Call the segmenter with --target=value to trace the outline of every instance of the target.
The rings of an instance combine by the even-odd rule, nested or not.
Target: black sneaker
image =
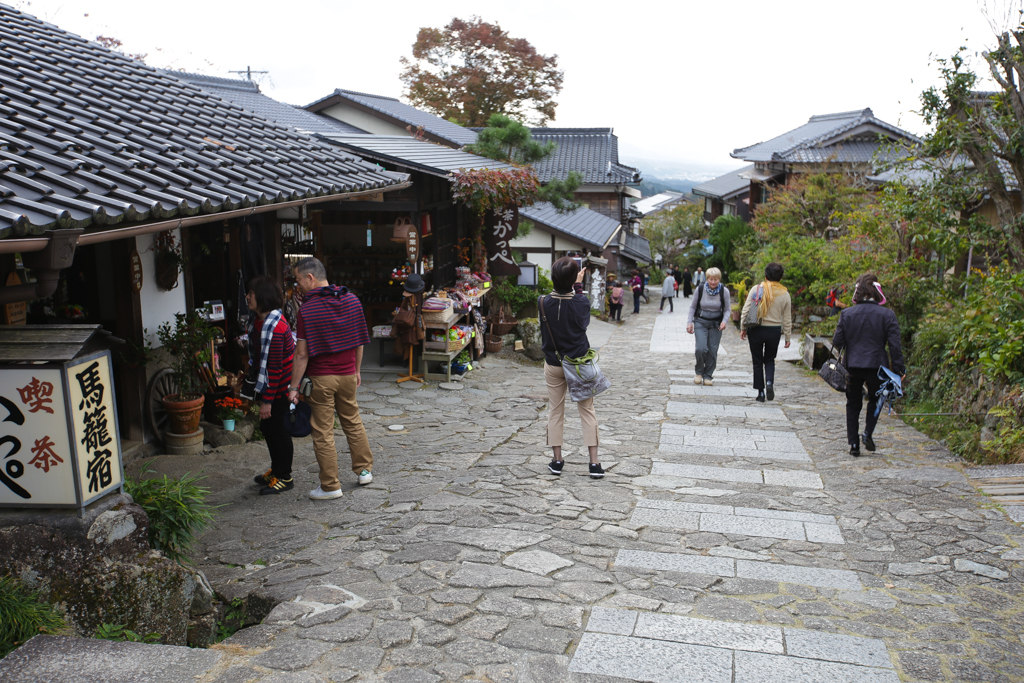
[[[762,403],[766,401],[765,393],[763,390],[759,390],[756,399],[757,402],[762,402]]]
[[[774,387],[772,383],[768,383],[765,390],[767,401],[773,401],[775,397]]]
[[[272,478],[272,469],[268,469],[265,473],[254,476],[254,483],[259,486],[267,486]]]
[[[851,444],[849,452],[851,456],[855,457],[859,457],[861,454],[859,444]]]
[[[559,461],[553,460],[549,463],[548,468],[551,473],[557,475],[561,475],[564,464],[564,461]]]
[[[294,488],[294,483],[293,479],[283,480],[271,476],[270,480],[266,486],[260,489],[260,495],[268,495],[279,494]]]
[[[603,478],[605,474],[602,466],[598,463],[590,463],[589,468],[590,478],[596,479]]]
[[[871,436],[865,433],[866,434],[862,434],[862,440],[867,451],[874,452],[876,448],[875,444]]]

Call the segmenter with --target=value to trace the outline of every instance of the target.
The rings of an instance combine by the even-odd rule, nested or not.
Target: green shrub
[[[126,491],[145,511],[149,518],[149,543],[153,548],[161,551],[170,558],[180,563],[188,563],[187,554],[195,543],[197,536],[211,525],[213,518],[212,512],[215,508],[204,503],[209,490],[196,485],[204,476],[187,473],[180,479],[173,479],[164,475],[160,478],[140,479],[149,469],[144,466],[139,479],[126,478]]]
[[[38,592],[28,589],[21,581],[9,576],[2,576],[0,580],[0,659],[5,656],[35,635],[58,633],[65,629],[65,622],[50,604],[41,599]]]
[[[104,623],[99,626],[94,633],[93,638],[102,640],[153,643],[159,642],[160,634],[156,633],[152,633],[142,636],[128,629],[125,625]]]

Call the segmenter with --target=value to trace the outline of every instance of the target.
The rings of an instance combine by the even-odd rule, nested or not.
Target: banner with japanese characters
[[[88,501],[122,485],[120,442],[118,436],[109,353],[83,360],[79,359],[66,366],[68,389],[68,403],[78,460],[78,477],[82,501]]]
[[[76,505],[73,451],[69,437],[68,416],[65,411],[65,398],[60,367],[24,367],[0,369],[0,466],[0,505],[15,506]]]
[[[485,215],[484,238],[487,255],[487,269],[489,274],[493,276],[510,275],[517,276],[521,274],[520,268],[514,261],[512,257],[510,242],[517,235],[519,218],[518,207],[512,206],[488,211]]]

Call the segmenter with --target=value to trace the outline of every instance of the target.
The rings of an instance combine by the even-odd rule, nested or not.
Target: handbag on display
[[[591,348],[584,356],[577,358],[570,358],[563,355],[559,352],[543,307],[543,295],[538,300],[538,309],[540,316],[548,330],[549,336],[555,349],[556,356],[559,360],[565,377],[571,399],[575,402],[583,401],[596,396],[611,387],[610,382],[600,369],[598,364],[599,354],[597,349]]]
[[[848,384],[849,374],[842,361],[842,353],[839,359],[829,357],[823,364],[818,374],[829,386],[839,392],[845,392]]]

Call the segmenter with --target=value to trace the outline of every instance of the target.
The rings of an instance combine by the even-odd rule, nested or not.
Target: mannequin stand
[[[415,347],[410,346],[407,350],[409,358],[409,368],[408,375],[400,375],[396,381],[396,383],[400,383],[411,380],[416,381],[420,383],[424,383],[423,374],[413,374],[414,350]]]

